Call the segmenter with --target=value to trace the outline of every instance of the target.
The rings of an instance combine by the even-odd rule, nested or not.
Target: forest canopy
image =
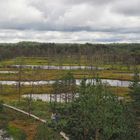
[[[28,42],[20,42],[18,43],[4,43],[0,44],[0,60],[10,59],[18,57],[43,57],[52,58],[65,57],[63,58],[71,57],[75,59],[77,58],[78,59],[81,57],[83,57],[87,59],[91,59],[95,62],[100,60],[102,62],[106,64],[111,63],[119,63],[121,62],[123,64],[129,63],[130,64],[140,64],[140,44],[129,44],[125,43],[119,44],[88,44],[90,43],[82,44],[64,44],[48,43]]]

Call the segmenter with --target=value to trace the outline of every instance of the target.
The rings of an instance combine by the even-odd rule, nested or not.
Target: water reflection
[[[50,102],[54,102],[54,101],[63,103],[64,102],[68,102],[72,100],[74,98],[75,98],[79,97],[78,93],[74,94],[69,93],[65,94],[63,93],[61,94],[30,94],[22,95],[23,98],[30,98],[34,100],[40,100]]]
[[[18,73],[18,71],[0,71],[0,74],[14,74]]]
[[[13,65],[9,67],[16,68],[20,68],[18,67],[24,68],[39,69],[43,69],[58,70],[70,70],[85,69],[91,69],[104,70],[104,68],[91,66],[60,66],[46,65]]]
[[[102,79],[100,80],[104,83],[110,84],[108,85],[113,86],[118,87],[116,86],[121,87],[127,87],[132,83],[129,81],[113,80],[109,79]],[[50,80],[46,81],[21,81],[20,84],[23,85],[43,85],[52,84],[56,82],[55,80]],[[3,85],[17,85],[20,83],[17,81],[0,81],[0,84]],[[86,82],[87,83],[96,83],[96,80],[94,79],[95,80],[91,79],[87,79]],[[82,80],[80,79],[76,79],[76,85],[80,85],[80,84]],[[59,80],[60,82],[62,81],[60,80]]]
[[[74,94],[69,93],[67,94],[61,93],[63,94],[26,94],[21,96],[24,98],[29,98],[27,99],[32,98],[30,99],[37,101],[35,100],[39,100],[49,102],[55,102],[53,101],[57,102],[61,102],[60,103],[72,101],[72,99],[80,97],[79,96],[79,94],[78,93]],[[120,97],[119,95],[118,99],[121,100],[125,99],[123,98],[125,97]]]

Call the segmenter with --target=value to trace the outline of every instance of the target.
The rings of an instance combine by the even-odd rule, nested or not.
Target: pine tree
[[[129,89],[130,87],[130,94],[131,92],[130,96],[132,97],[132,101],[134,105],[135,106],[139,106],[140,104],[140,85],[139,80],[140,82],[139,72],[137,68],[135,68],[134,74],[133,78],[132,83],[131,82]]]
[[[140,85],[139,80],[140,82],[139,72],[137,68],[135,68],[134,75],[132,82],[132,84],[131,82],[129,89],[130,87],[130,95],[132,99],[132,105],[134,114],[135,114],[137,126],[139,127],[140,123]]]
[[[134,140],[135,138],[135,131],[133,123],[134,122],[131,116],[132,115],[123,101],[120,101],[117,96],[113,95],[108,89],[109,88],[102,84],[100,80],[95,84],[97,85],[91,84],[86,84],[86,81],[83,81],[79,90],[79,98],[75,99],[68,107],[67,105],[67,114],[65,111],[63,116],[66,123],[65,124],[64,131],[68,134],[69,134],[70,139],[75,140]]]

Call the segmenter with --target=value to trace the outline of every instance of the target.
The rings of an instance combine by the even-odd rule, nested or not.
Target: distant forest
[[[0,44],[0,60],[10,59],[18,57],[42,57],[54,59],[61,58],[61,59],[66,58],[71,58],[76,60],[83,59],[83,58],[87,60],[87,62],[93,62],[97,63],[99,62],[105,64],[115,63],[120,64],[140,64],[140,44],[88,44],[90,43],[82,44],[63,44],[47,43],[27,42],[20,42],[15,44],[11,43],[4,43]]]

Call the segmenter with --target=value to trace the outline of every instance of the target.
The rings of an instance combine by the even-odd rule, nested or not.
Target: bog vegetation
[[[15,140],[61,140],[63,139],[59,132],[63,131],[70,140],[139,140],[140,126],[140,48],[140,44],[71,44],[40,43],[34,42],[22,42],[14,44],[0,44],[0,131],[5,131],[0,137],[7,138],[11,137]],[[18,108],[35,115],[46,121],[48,123],[42,123],[30,117],[18,112],[12,110],[3,106],[4,103]],[[120,82],[128,80],[130,86],[126,86],[115,84],[112,88],[108,83],[104,83],[102,79],[109,79],[113,82]],[[81,79],[81,82],[77,84],[77,79]],[[42,98],[35,98],[34,95],[35,95]]]

